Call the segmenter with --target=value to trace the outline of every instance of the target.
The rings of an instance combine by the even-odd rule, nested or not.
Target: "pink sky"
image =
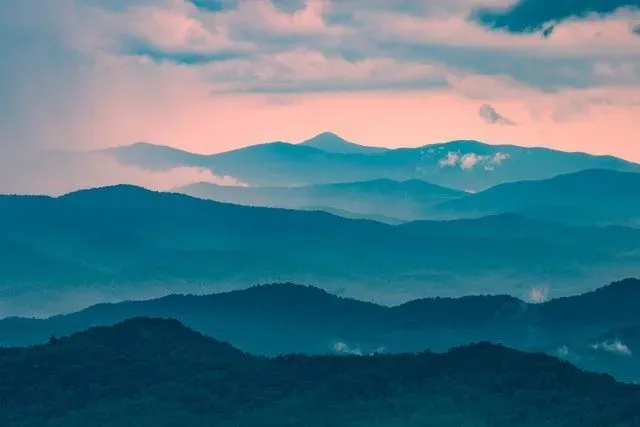
[[[564,21],[548,40],[537,34],[513,34],[489,30],[465,19],[473,7],[485,4],[509,5],[512,0],[414,0],[419,12],[408,13],[382,1],[307,0],[305,7],[293,13],[281,11],[269,1],[240,0],[239,7],[219,12],[199,9],[186,0],[132,0],[123,7],[108,7],[108,0],[61,0],[53,7],[36,0],[23,0],[6,19],[6,5],[0,6],[0,23],[8,35],[32,33],[33,40],[47,40],[45,48],[38,50],[1,46],[12,65],[0,74],[0,85],[6,84],[8,93],[0,107],[0,150],[11,152],[53,148],[90,149],[146,141],[204,153],[218,152],[256,143],[278,140],[297,142],[327,130],[362,144],[392,147],[415,146],[455,139],[475,139],[490,143],[504,143],[611,154],[640,162],[640,37],[630,31],[640,20],[640,12],[623,9],[610,16]],[[486,103],[516,126],[489,124],[480,117],[479,108]],[[350,20],[332,21],[328,16],[349,13]]]

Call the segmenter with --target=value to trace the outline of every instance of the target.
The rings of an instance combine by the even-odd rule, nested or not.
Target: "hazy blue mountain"
[[[165,169],[170,166],[193,166],[209,168],[217,175],[231,176],[252,186],[276,186],[280,187],[387,179],[402,181],[417,179],[460,190],[477,191],[508,182],[544,179],[558,175],[589,169],[609,169],[623,171],[640,172],[640,166],[611,156],[595,156],[582,153],[570,153],[542,148],[529,148],[507,145],[489,145],[474,141],[454,141],[415,148],[403,148],[371,153],[341,153],[317,148],[318,144],[292,144],[284,142],[275,142],[256,145],[214,155],[199,155],[147,144],[138,144],[111,149],[107,153],[124,162],[150,169]]]
[[[138,165],[151,170],[164,170],[184,166],[199,166],[206,167],[206,162],[207,156],[193,153],[170,147],[143,142],[139,142],[131,145],[106,149],[100,152],[106,154],[113,156],[123,164],[127,164]]]
[[[204,336],[171,319],[134,318],[110,327],[93,328],[69,337],[53,339],[49,344],[25,349],[0,349],[0,413],[5,427],[57,427],[73,425],[109,427],[129,426],[134,427],[206,426],[233,427],[363,426],[446,427],[536,427],[541,426],[628,427],[640,424],[640,387],[619,383],[609,376],[584,372],[549,355],[524,353],[494,344],[482,343],[456,348],[444,354],[425,352],[411,354],[358,356],[321,356],[287,355],[270,359],[248,355],[227,344]]]
[[[640,226],[640,200],[637,196],[640,192],[640,173],[631,173],[597,169],[561,175],[547,180],[518,182],[499,185],[482,192],[442,203],[436,207],[439,213],[454,216],[481,216],[507,212],[520,213],[530,217],[556,221],[562,221],[577,224],[593,224],[597,225],[618,224]]]
[[[198,183],[175,189],[174,191],[196,197],[231,203],[253,206],[262,206],[309,210],[315,207],[322,207],[333,213],[346,213],[340,216],[357,216],[380,219],[384,222],[395,223],[399,220],[411,220],[424,218],[424,212],[437,203],[461,197],[467,193],[446,188],[415,179],[402,182],[385,179],[371,181],[316,185],[293,187],[254,187],[224,186],[208,183]],[[384,221],[386,216],[392,220]]]
[[[4,248],[0,256],[11,268],[0,279],[0,316],[35,314],[47,315],[78,309],[97,302],[155,297],[177,292],[208,292],[236,289],[259,283],[286,282],[316,284],[330,290],[342,290],[347,295],[391,304],[429,295],[458,296],[473,293],[507,293],[523,297],[536,288],[548,288],[553,297],[586,291],[621,276],[640,276],[640,230],[580,228],[533,221],[529,225],[503,226],[496,222],[491,233],[480,234],[471,223],[418,223],[414,225],[393,226],[372,221],[347,219],[321,212],[248,207],[203,200],[179,194],[154,192],[131,186],[114,186],[76,192],[57,198],[0,196],[0,242]],[[529,227],[537,233],[522,234],[522,229]],[[486,220],[479,220],[478,225],[487,231]]]
[[[346,154],[365,154],[385,152],[389,149],[382,147],[373,147],[360,145],[350,142],[335,134],[330,132],[324,132],[299,144],[299,145],[316,148],[328,152]]]
[[[112,325],[131,317],[152,317],[173,318],[200,332],[227,341],[246,352],[272,356],[284,353],[325,354],[340,353],[367,354],[374,352],[399,353],[426,350],[442,351],[458,346],[481,341],[496,342],[524,350],[542,350],[555,354],[564,349],[600,354],[608,348],[590,348],[598,343],[629,345],[630,355],[636,348],[638,335],[630,335],[640,324],[640,313],[636,308],[640,295],[640,279],[627,279],[586,294],[534,304],[506,295],[419,299],[397,306],[389,307],[337,296],[317,288],[286,284],[263,285],[240,291],[207,295],[174,295],[152,300],[97,305],[75,313],[46,319],[8,318],[0,320],[0,346],[22,346],[45,343],[51,336],[64,336],[95,326]],[[615,371],[604,355],[587,363],[576,358],[570,360],[581,367],[609,373],[626,380],[634,378],[635,372],[624,366]],[[611,331],[630,331],[616,337],[610,336]]]
[[[354,212],[323,206],[313,206],[311,205],[301,209],[304,210],[321,211],[345,218],[367,220],[375,221],[395,225],[401,224],[406,222],[406,220],[388,216],[377,214]]]
[[[587,340],[575,341],[565,344],[547,347],[543,349],[548,353],[569,361],[574,364],[584,369],[596,372],[606,372],[625,382],[640,384],[640,325],[612,330]]]

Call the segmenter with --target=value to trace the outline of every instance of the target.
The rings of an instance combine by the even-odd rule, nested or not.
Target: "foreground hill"
[[[252,186],[291,186],[389,179],[399,181],[418,179],[442,186],[468,191],[478,191],[503,183],[527,180],[537,180],[587,169],[608,169],[621,171],[640,172],[640,166],[614,157],[562,152],[543,148],[529,148],[506,145],[489,145],[474,141],[455,141],[446,143],[373,152],[357,149],[349,153],[320,149],[326,145],[277,142],[261,144],[213,155],[198,155],[160,146],[142,143],[110,149],[104,152],[122,162],[154,170],[185,166],[191,166],[208,168],[218,175],[231,176]]]
[[[202,296],[188,295],[174,295],[154,300],[97,305],[76,313],[44,319],[7,318],[0,321],[0,345],[21,346],[44,343],[52,336],[68,335],[93,326],[112,325],[131,317],[139,316],[173,318],[200,332],[229,342],[243,350],[254,354],[273,355],[284,353],[328,354],[335,352],[365,354],[380,351],[392,353],[419,351],[427,348],[440,351],[461,345],[482,341],[500,342],[519,349],[541,349],[554,354],[563,348],[587,350],[590,345],[605,342],[633,346],[639,340],[628,334],[606,338],[612,330],[630,330],[640,326],[640,312],[636,309],[640,297],[640,280],[628,279],[583,295],[533,304],[505,295],[423,299],[388,308],[384,306],[336,296],[316,288],[287,284],[265,285],[240,291]],[[587,359],[570,359],[579,366],[615,374],[621,379],[636,381],[638,372],[622,367],[616,371],[604,358],[607,347],[591,349],[603,357],[587,365]],[[640,366],[636,358],[624,358],[630,361]]]
[[[468,216],[473,217],[505,213],[519,213],[529,217],[555,221],[562,221],[574,224],[597,225],[614,224],[640,226],[640,200],[637,196],[640,192],[640,173],[628,173],[610,170],[586,170],[575,173],[562,175],[546,180],[518,182],[500,185],[479,193],[454,200],[444,202],[436,207],[437,212],[455,217]]]
[[[297,209],[311,209],[315,207],[323,207],[335,211],[343,211],[356,215],[375,217],[384,217],[405,220],[423,219],[425,211],[435,204],[462,197],[467,193],[416,180],[410,180],[401,182],[385,179],[371,181],[290,187],[254,187],[222,186],[209,183],[198,183],[175,189],[175,191],[196,197],[243,205],[275,207]]]
[[[192,198],[185,195],[153,192],[132,186],[115,186],[75,192],[58,198],[14,196],[0,196],[0,265],[7,266],[0,277],[0,315],[45,315],[76,310],[96,302],[157,297],[171,293],[200,293],[243,288],[252,283],[287,282],[321,284],[326,290],[343,291],[345,295],[391,304],[429,295],[454,296],[483,293],[522,296],[539,287],[549,287],[553,297],[586,291],[621,276],[640,276],[640,230],[617,228],[578,228],[520,218],[507,222],[479,219],[476,227],[468,221],[445,223],[424,222],[395,226],[369,221],[346,219],[325,213],[239,206]]]
[[[103,427],[129,426],[133,427],[208,426],[380,426],[485,427],[594,426],[626,427],[639,424],[640,388],[615,382],[611,377],[587,373],[549,356],[524,353],[489,344],[479,344],[455,349],[445,354],[428,353],[361,357],[326,356],[322,357],[294,356],[266,359],[249,356],[227,345],[193,332],[174,320],[135,318],[109,328],[96,328],[42,346],[25,349],[0,349],[0,411],[5,427],[45,427],[77,425]]]

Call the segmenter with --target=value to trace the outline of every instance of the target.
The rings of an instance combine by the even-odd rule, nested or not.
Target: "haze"
[[[212,153],[272,140],[301,141],[327,129],[357,143],[388,147],[415,146],[455,139],[471,138],[490,143],[508,143],[612,154],[634,161],[640,160],[638,143],[640,104],[640,14],[635,0],[614,0],[603,7],[596,2],[581,2],[572,9],[554,10],[555,2],[521,0],[521,5],[509,0],[418,0],[392,1],[332,0],[58,0],[51,2],[23,0],[0,4],[0,50],[4,61],[0,76],[0,134],[3,157],[46,149],[90,149],[146,141],[202,153]],[[497,21],[481,7],[514,7],[497,15]]]

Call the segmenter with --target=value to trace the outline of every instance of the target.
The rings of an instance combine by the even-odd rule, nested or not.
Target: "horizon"
[[[0,4],[0,49],[5,60],[0,80],[4,95],[0,103],[0,191],[59,193],[65,189],[119,182],[158,182],[161,189],[195,181],[238,182],[235,176],[187,166],[171,171],[151,171],[110,158],[74,159],[40,156],[52,152],[91,152],[143,142],[199,154],[215,154],[275,141],[297,144],[328,130],[355,144],[392,149],[421,147],[455,141],[469,141],[615,157],[640,163],[636,134],[640,134],[640,13],[636,0],[616,0],[605,6],[592,1],[561,7],[545,0],[404,0],[400,2],[352,0],[60,0],[56,3],[24,0],[16,4]]]
[[[8,60],[0,82],[7,95],[0,108],[2,155],[42,149],[96,149],[144,141],[195,152],[218,152],[278,139],[295,142],[328,129],[355,143],[388,148],[421,146],[434,141],[469,140],[605,154],[640,162],[640,152],[633,136],[640,133],[637,117],[640,109],[640,13],[634,0],[616,0],[606,7],[587,2],[562,9],[528,0],[408,0],[398,3],[331,0],[86,0],[61,0],[57,7],[34,0],[25,0],[16,5],[0,5],[4,57]]]
[[[301,145],[318,137],[324,135],[330,135],[341,139],[348,144],[356,145],[373,148],[379,148],[388,150],[419,149],[433,146],[464,142],[477,143],[484,145],[498,147],[511,147],[550,150],[570,154],[584,154],[597,157],[614,157],[632,163],[640,164],[640,160],[634,160],[610,154],[598,154],[593,152],[578,150],[573,151],[554,148],[542,145],[524,145],[504,143],[493,143],[475,139],[457,139],[442,141],[428,142],[422,145],[414,146],[397,146],[393,147],[372,145],[365,141],[355,142],[348,140],[338,133],[330,131],[322,131],[309,137],[298,140],[289,140],[279,139],[259,142],[252,144],[232,148],[224,151],[208,152],[191,151],[174,145],[168,145],[156,143],[152,141],[138,141],[109,146],[96,150],[68,150],[68,151],[80,153],[93,152],[97,152],[141,145],[172,149],[201,156],[211,156],[257,146],[280,143],[291,145]],[[52,153],[67,151],[53,149],[48,151]]]

